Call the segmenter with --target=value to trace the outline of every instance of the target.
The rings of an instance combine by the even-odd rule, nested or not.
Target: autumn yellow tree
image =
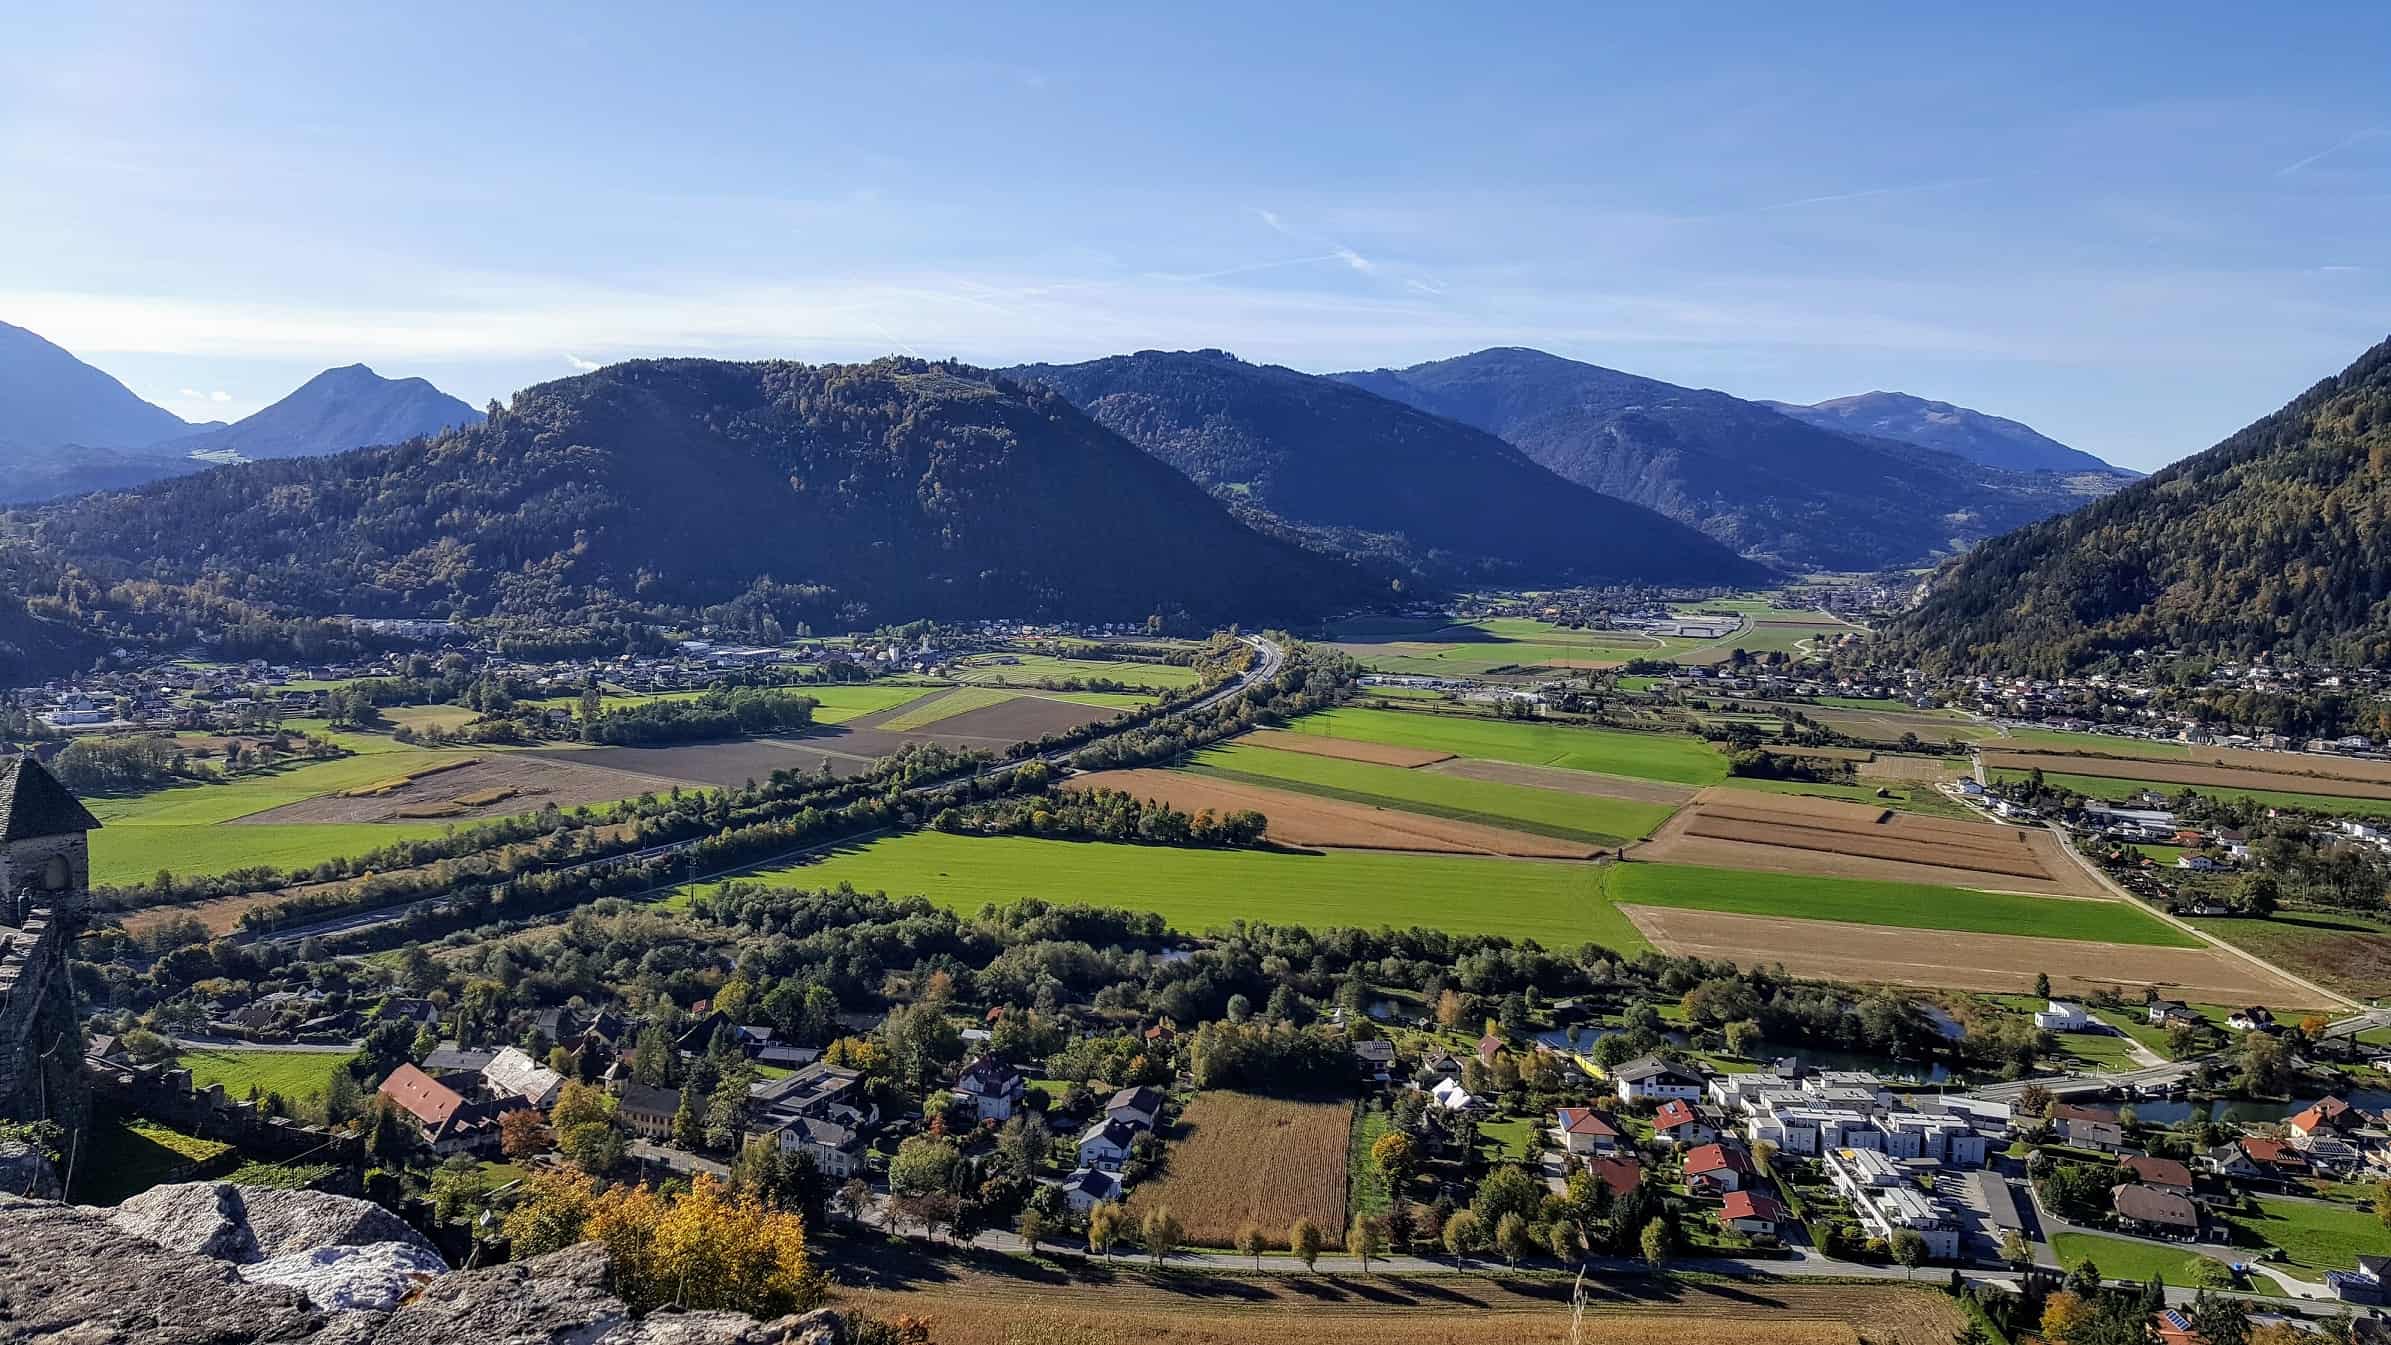
[[[2060,1290],[2048,1295],[2040,1322],[2041,1335],[2053,1345],[2067,1345],[2092,1324],[2096,1316],[2095,1308],[2082,1297],[2072,1291]]]
[[[820,1302],[825,1287],[807,1257],[803,1221],[796,1213],[772,1209],[750,1195],[735,1195],[709,1175],[699,1174],[689,1192],[675,1199],[645,1187],[615,1186],[600,1192],[588,1177],[543,1173],[504,1223],[517,1256],[537,1255],[582,1241],[597,1240],[609,1250],[612,1288],[635,1312],[672,1304],[685,1308],[739,1311],[767,1319],[808,1308]]]

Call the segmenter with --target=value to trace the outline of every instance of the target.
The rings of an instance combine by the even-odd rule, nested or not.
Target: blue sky
[[[998,364],[1205,345],[1313,371],[1400,364],[1511,343],[1744,396],[1802,401],[1891,387],[2007,414],[2126,465],[2148,468],[2211,444],[2391,333],[2391,6],[2374,4],[1925,6],[1416,6],[989,6],[63,6],[10,14],[0,67],[0,318],[40,331],[190,419],[246,414],[335,363],[425,376],[475,403],[612,358],[661,352],[849,360],[899,350]]]

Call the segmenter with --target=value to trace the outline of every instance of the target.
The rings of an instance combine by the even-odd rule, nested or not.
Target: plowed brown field
[[[1254,730],[1236,740],[1242,744],[1284,751],[1409,768],[1424,766],[1450,759],[1453,754],[1409,747],[1280,730]]]
[[[1288,846],[1373,849],[1581,860],[1600,853],[1599,847],[1567,840],[1167,770],[1135,769],[1073,777],[1062,784],[1067,790],[1100,787],[1124,791],[1142,799],[1159,799],[1185,812],[1257,810],[1266,816],[1268,839]]]
[[[1746,966],[1783,964],[1791,974],[1837,980],[1993,992],[2018,992],[2044,972],[2063,993],[2088,994],[2101,989],[2155,987],[2169,996],[2196,1001],[2318,1008],[2317,995],[2238,957],[2212,949],[2178,949],[2045,938],[1889,928],[1848,923],[1624,905],[1620,909],[1655,946],[1677,955],[1730,960]]]
[[[1879,807],[1804,796],[1770,796],[1714,786],[1631,851],[1637,859],[1754,870],[1953,885],[2066,896],[2108,896],[2047,832],[1910,814]]]
[[[2175,761],[2078,756],[2037,752],[1984,751],[1981,758],[1988,769],[2041,770],[2046,772],[2217,788],[2234,788],[2366,799],[2391,799],[2391,781],[2347,778]]]

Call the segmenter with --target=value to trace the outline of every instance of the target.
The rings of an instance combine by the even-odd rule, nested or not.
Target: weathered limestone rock
[[[248,1282],[281,1285],[300,1290],[312,1304],[327,1310],[361,1309],[387,1311],[429,1280],[448,1273],[449,1268],[439,1256],[401,1242],[382,1242],[358,1246],[326,1246],[279,1256],[237,1267],[240,1277]]]
[[[371,1201],[319,1192],[236,1187],[225,1183],[181,1183],[155,1187],[120,1204],[109,1217],[118,1228],[167,1248],[245,1264],[336,1246],[357,1246],[389,1242],[404,1244],[438,1261],[438,1253],[428,1240],[392,1213]]]
[[[43,1199],[59,1199],[62,1193],[55,1168],[43,1152],[30,1143],[0,1140],[0,1193]]]
[[[764,1323],[737,1314],[658,1312],[636,1321],[606,1289],[607,1259],[602,1245],[585,1244],[526,1262],[432,1276],[392,1310],[341,1306],[359,1281],[345,1271],[439,1264],[412,1244],[295,1246],[330,1229],[370,1227],[372,1217],[317,1204],[275,1199],[301,1194],[201,1184],[142,1201],[129,1214],[0,1195],[0,1345],[470,1345],[841,1345],[847,1329],[836,1313],[821,1311]],[[146,1231],[180,1216],[197,1226],[176,1236],[181,1243],[245,1250],[285,1247],[277,1256],[240,1263],[161,1243]]]

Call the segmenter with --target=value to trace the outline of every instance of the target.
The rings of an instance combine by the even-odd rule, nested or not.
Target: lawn
[[[1691,736],[1575,727],[1408,711],[1342,708],[1302,717],[1287,726],[1295,731],[1455,753],[1461,756],[1623,775],[1694,785],[1713,784],[1725,778],[1725,760],[1711,744]]]
[[[348,824],[160,825],[109,822],[90,837],[91,881],[96,885],[120,885],[147,881],[163,870],[186,876],[213,874],[259,865],[288,870],[310,866],[332,858],[365,854],[403,840],[439,838],[453,823]]]
[[[246,1098],[252,1086],[294,1101],[321,1093],[331,1070],[351,1058],[341,1053],[324,1052],[187,1048],[179,1052],[178,1063],[191,1070],[195,1089],[222,1083],[229,1098]]]
[[[794,690],[819,702],[812,718],[817,724],[834,724],[901,705],[923,696],[928,689],[920,686],[875,684],[829,684],[802,686]]]
[[[1876,926],[2095,941],[2167,947],[2201,947],[2195,938],[2126,903],[1988,892],[1934,885],[1719,869],[1656,863],[1631,863],[1603,868],[1606,893],[1617,903],[1856,923]]]
[[[2338,992],[2368,999],[2391,993],[2391,923],[2354,912],[2328,912],[2300,909],[2282,911],[2272,918],[2203,918],[2198,924],[2206,932]]]
[[[2122,736],[2014,727],[1995,743],[2001,747],[2041,748],[2055,751],[2093,753],[2110,756],[2179,760],[2191,760],[2192,748],[2189,744],[2151,741]]]
[[[815,861],[753,876],[777,885],[815,890],[850,882],[857,890],[921,896],[963,913],[1027,898],[1159,913],[1176,929],[1196,934],[1242,920],[1311,927],[1422,927],[1538,941],[1551,949],[1572,949],[1588,941],[1629,954],[1648,947],[1641,934],[1602,897],[1599,869],[1592,864],[1350,851],[1314,853],[1121,845],[1021,837],[969,837],[919,830],[846,848]]]
[[[2368,1209],[2291,1200],[2260,1199],[2257,1217],[2237,1216],[2230,1219],[2239,1235],[2281,1248],[2288,1261],[2275,1263],[2287,1273],[2304,1280],[2321,1281],[2326,1270],[2354,1268],[2358,1254],[2379,1255],[2391,1252],[2391,1235]]]
[[[1410,675],[1469,676],[1509,667],[1570,666],[1608,666],[1639,657],[1668,657],[1700,647],[1706,642],[1627,631],[1569,629],[1528,618],[1486,618],[1471,622],[1443,623],[1427,620],[1373,618],[1347,623],[1333,630],[1331,637],[1371,670]]]
[[[1674,812],[1673,806],[1596,797],[1398,767],[1230,743],[1205,750],[1194,759],[1193,771],[1347,800],[1603,844],[1644,837]]]
[[[2262,806],[2279,807],[2335,816],[2391,816],[2391,800],[2342,797],[2303,793],[2090,776],[2046,771],[2043,778],[2047,784],[2097,799],[2122,800],[2147,791],[2170,797],[2189,790],[2210,798],[2247,800]],[[2029,772],[2004,767],[1991,772],[1994,782],[2005,784],[2025,779]]]
[[[1384,1109],[1357,1108],[1348,1155],[1348,1206],[1355,1215],[1375,1217],[1385,1215],[1392,1206],[1393,1194],[1385,1173],[1378,1167],[1371,1154],[1372,1146],[1383,1136],[1395,1132],[1391,1115]]]
[[[2139,1067],[2131,1048],[2133,1043],[2130,1038],[2094,1033],[2067,1033],[2058,1035],[2058,1041],[2064,1052],[2076,1062],[2096,1070],[2109,1071],[2131,1070]]]
[[[2171,1286],[2188,1287],[2204,1282],[2199,1278],[2210,1258],[2188,1250],[2096,1234],[2064,1232],[2050,1238],[2051,1249],[2063,1265],[2072,1266],[2091,1258],[2105,1277],[2145,1283],[2155,1275],[2164,1277]]]

